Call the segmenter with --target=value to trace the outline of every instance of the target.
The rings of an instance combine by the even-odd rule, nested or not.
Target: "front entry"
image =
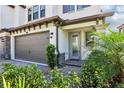
[[[70,59],[80,59],[80,54],[81,56],[80,52],[81,48],[80,47],[80,32],[72,32],[74,33],[70,33],[70,39],[69,37],[70,43],[69,47],[70,46],[69,48],[70,52],[69,55],[70,53]]]

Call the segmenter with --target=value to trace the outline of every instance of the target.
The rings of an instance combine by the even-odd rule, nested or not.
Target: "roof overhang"
[[[103,18],[111,16],[115,13],[113,12],[109,12],[107,13],[103,13],[91,16],[84,17],[76,19],[70,20],[66,20],[64,21],[63,26],[67,25],[74,24],[82,22],[86,22],[95,20],[100,19],[105,19]]]
[[[14,28],[12,28],[8,31],[12,31],[24,28],[34,26],[39,24],[43,24],[51,22],[63,22],[63,20],[58,16],[54,16],[52,17],[51,17],[43,19],[37,21],[31,22],[27,24],[22,25]]]
[[[28,27],[35,26],[39,24],[40,25],[47,23],[53,22],[55,22],[53,23],[58,22],[59,26],[60,26],[64,27],[62,26],[75,25],[81,23],[90,22],[91,21],[95,21],[99,19],[104,19],[106,17],[112,16],[113,14],[113,12],[108,12],[110,13],[103,13],[91,16],[84,17],[76,19],[66,20],[64,20],[58,16],[49,17],[44,19],[39,20],[31,22],[28,23],[20,26],[9,29],[9,31],[13,31],[21,29],[24,29]]]
[[[25,9],[27,7],[24,5],[18,5],[21,7]],[[14,8],[15,8],[15,5],[8,5],[9,7]]]
[[[5,28],[1,29],[0,28],[0,33],[5,32],[9,32],[9,29]]]
[[[8,7],[15,8],[15,6],[13,5],[7,5],[10,6]]]

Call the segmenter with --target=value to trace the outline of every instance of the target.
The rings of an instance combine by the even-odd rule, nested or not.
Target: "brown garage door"
[[[44,33],[40,33],[27,35],[15,37],[15,44],[16,48],[15,51],[15,55],[16,59],[19,59],[29,61],[37,62],[42,63],[46,63],[46,54],[45,56],[46,47],[48,46],[49,42],[48,35],[49,37],[49,32],[42,32]]]

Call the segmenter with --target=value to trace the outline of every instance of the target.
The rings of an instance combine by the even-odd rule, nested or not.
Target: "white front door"
[[[74,33],[70,33],[70,49],[69,47],[70,51],[70,59],[80,59],[80,48],[81,50],[80,45],[80,32],[72,32]]]

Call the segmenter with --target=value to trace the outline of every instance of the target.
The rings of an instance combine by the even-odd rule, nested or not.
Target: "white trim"
[[[35,62],[29,61],[17,59],[11,59],[15,61],[20,61],[26,63],[30,63],[40,65],[45,66],[49,66],[46,64]]]

